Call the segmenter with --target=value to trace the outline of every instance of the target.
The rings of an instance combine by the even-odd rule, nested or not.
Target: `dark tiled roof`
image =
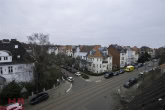
[[[80,50],[80,52],[85,52],[89,53],[94,47],[95,46],[83,46]]]
[[[4,41],[0,43],[0,50],[6,50],[11,52],[12,54],[13,60],[18,61],[23,61],[23,56],[25,56],[27,54],[25,49],[22,44],[18,41],[14,40],[14,39],[8,42],[8,38],[7,40],[2,40]],[[18,55],[22,56],[21,57],[21,58],[18,59],[17,56]],[[15,48],[15,45],[18,45],[18,48]],[[6,43],[7,42],[9,43]]]
[[[109,45],[111,46],[117,50],[121,53],[126,53],[126,49],[123,48],[123,47],[116,44],[114,45]]]

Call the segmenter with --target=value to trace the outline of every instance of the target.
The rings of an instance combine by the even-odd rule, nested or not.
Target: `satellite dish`
[[[6,79],[4,77],[0,76],[0,85],[3,85],[6,81]]]

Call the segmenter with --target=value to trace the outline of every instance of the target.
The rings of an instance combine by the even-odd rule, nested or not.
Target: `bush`
[[[11,82],[3,88],[2,92],[0,94],[0,104],[4,105],[7,104],[8,104],[8,100],[9,98],[14,99],[14,98],[18,99],[16,98],[21,98],[21,93],[20,92],[22,88],[21,89],[21,85],[20,87],[19,84],[14,81]]]
[[[93,73],[88,71],[84,71],[84,73],[85,73],[92,76],[100,76],[104,75],[105,72],[101,73]]]
[[[89,76],[85,74],[82,74],[82,77],[85,79],[89,79]]]

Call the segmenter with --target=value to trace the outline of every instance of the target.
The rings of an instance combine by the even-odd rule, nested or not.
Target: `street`
[[[137,70],[136,69],[132,72],[127,72],[118,76],[115,76],[111,78],[104,80],[98,83],[88,82],[87,82],[79,77],[78,77],[71,73],[67,73],[75,79],[75,81],[71,90],[71,91],[64,95],[60,97],[56,98],[51,101],[49,101],[49,103],[46,101],[33,107],[32,106],[32,110],[102,110],[113,110],[113,101],[112,96],[109,95],[115,90],[121,86],[123,86],[124,82],[133,77],[137,77],[139,72],[141,72],[145,70],[145,65]],[[146,70],[148,70],[153,67],[150,67],[146,66]],[[156,63],[153,65],[155,66],[158,64]]]

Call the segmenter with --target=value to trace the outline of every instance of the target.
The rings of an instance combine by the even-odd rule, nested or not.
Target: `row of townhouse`
[[[10,82],[14,80],[17,82],[29,82],[33,80],[33,67],[34,67],[33,63],[25,63],[23,60],[24,55],[26,54],[26,50],[23,48],[22,44],[15,39],[10,40],[6,39],[4,39],[0,41],[0,85],[2,85],[6,83]]]
[[[124,47],[114,44],[116,45],[110,45],[108,48],[108,52],[112,55],[113,59],[113,67],[114,69],[118,68],[122,68],[128,65],[130,65],[136,63],[139,57],[138,48],[136,47],[131,48],[130,46],[122,46]]]
[[[86,62],[85,65],[86,68],[90,71],[95,73],[99,73],[107,71],[111,71],[113,69],[125,67],[127,65],[131,65],[132,63],[136,63],[139,57],[139,49],[136,47],[131,48],[130,46],[122,46],[124,47],[114,44],[116,45],[110,45],[107,49],[106,47],[102,47],[99,45],[93,45],[87,46],[89,45],[70,46],[59,46],[49,47],[51,48],[47,51],[50,53],[52,53],[56,55],[59,53],[63,53],[70,57],[77,58],[79,57],[81,60]]]

